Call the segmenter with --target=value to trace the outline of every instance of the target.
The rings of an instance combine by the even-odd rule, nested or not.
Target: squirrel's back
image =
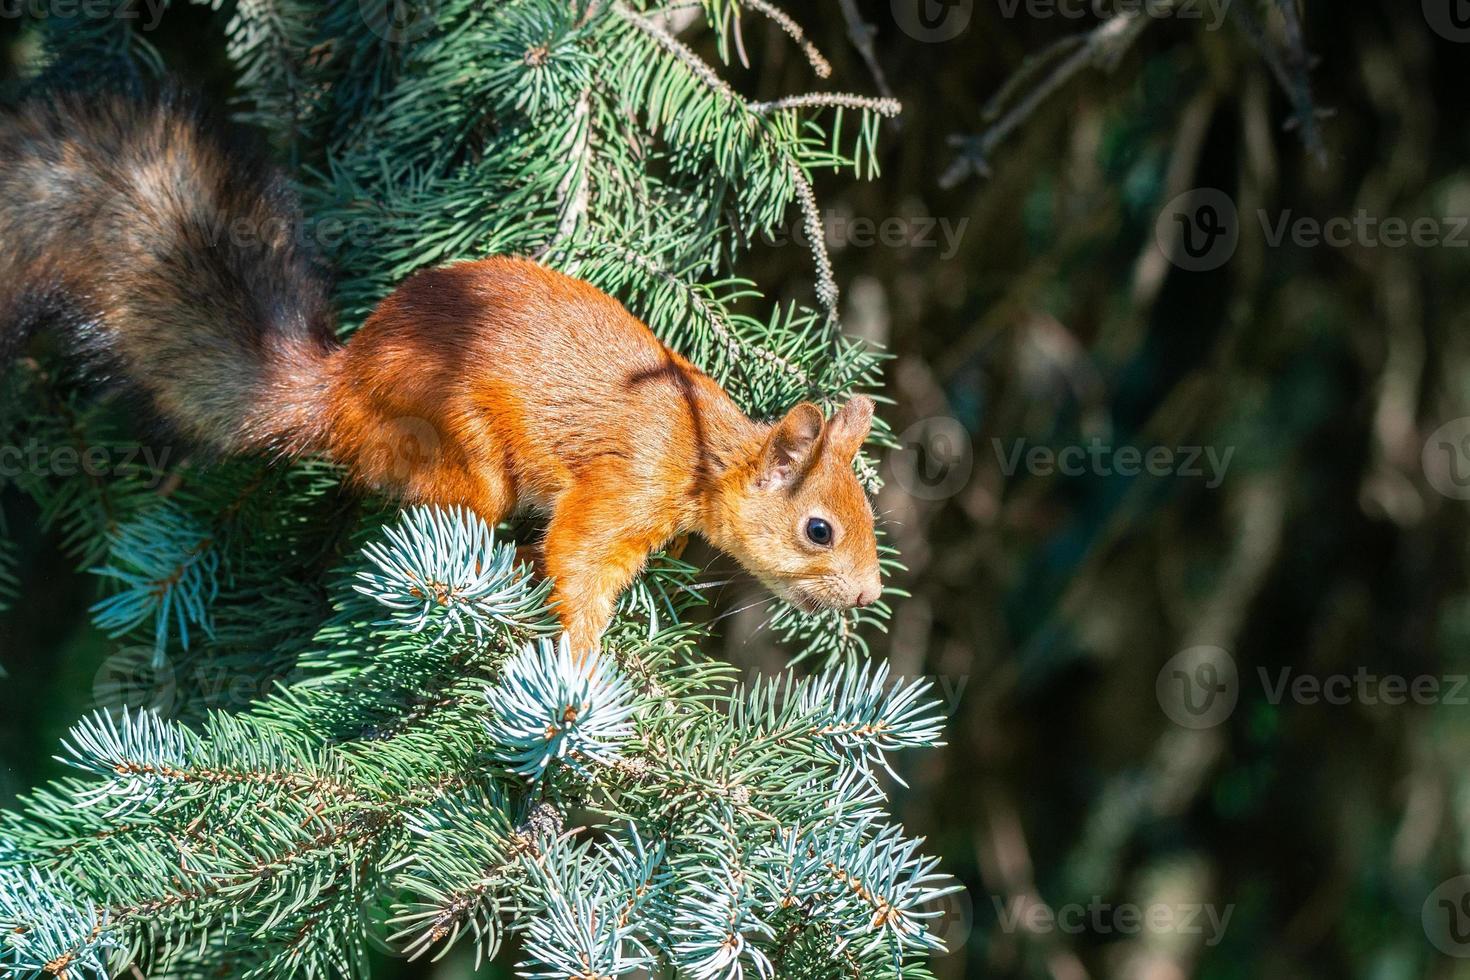
[[[774,426],[751,422],[718,383],[662,343],[616,300],[590,285],[520,258],[496,257],[419,272],[386,297],[345,346],[333,340],[326,288],[299,238],[299,214],[281,178],[208,128],[191,104],[171,95],[146,105],[114,98],[92,103],[61,97],[0,113],[0,355],[42,321],[58,321],[145,391],[166,421],[220,451],[323,452],[363,483],[416,503],[470,507],[492,525],[525,503],[551,512],[542,552],[559,615],[579,656],[595,648],[617,601],[652,551],[678,533],[699,530],[790,600],[810,609],[867,605],[882,592],[871,508],[851,466],[871,423],[872,401],[855,397],[829,420],[814,403],[798,403]]]
[[[236,145],[189,99],[170,91],[149,102],[113,96],[46,95],[0,111],[0,359],[9,354],[39,325],[59,325],[109,373],[119,374],[142,389],[166,423],[206,445],[227,452],[244,450],[299,451],[316,443],[326,389],[318,366],[334,345],[327,282],[303,244],[299,211],[283,179],[256,155]]]

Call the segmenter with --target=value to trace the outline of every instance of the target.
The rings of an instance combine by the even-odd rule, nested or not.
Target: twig
[[[797,162],[788,155],[787,172],[803,216],[803,225],[816,269],[816,296],[828,314],[829,324],[837,321],[839,294],[825,242],[820,212],[810,182]],[[763,114],[759,106],[745,101],[701,58],[661,26],[623,3],[615,3],[613,9],[622,18],[643,32],[684,65],[707,86],[754,120]],[[857,105],[865,99],[833,93],[829,96],[810,96],[817,101],[826,98],[831,105]],[[897,101],[874,101],[874,106],[885,109],[898,107]]]
[[[786,97],[772,101],[747,103],[748,110],[761,114],[790,109],[811,108],[849,108],[871,111],[886,118],[897,116],[902,110],[902,105],[898,100],[890,98],[875,98],[845,93],[812,93]]]
[[[1060,39],[1033,55],[1028,55],[1017,70],[1004,82],[1002,86],[986,103],[982,111],[982,120],[988,124],[994,123],[1007,105],[1014,101],[1018,94],[1038,76],[1043,68],[1049,65],[1059,56],[1065,53],[1071,53],[1086,43],[1086,36],[1073,34]]]
[[[1293,107],[1293,116],[1287,125],[1287,129],[1297,129],[1307,150],[1319,165],[1325,165],[1327,159],[1325,146],[1317,123],[1319,116],[1328,114],[1318,110],[1313,99],[1310,78],[1312,60],[1305,50],[1302,26],[1293,0],[1276,0],[1275,5],[1281,16],[1285,38],[1285,59],[1267,37],[1265,28],[1245,4],[1233,4],[1230,11],[1238,20],[1247,38],[1265,62]]]
[[[839,5],[848,27],[848,35],[851,42],[865,62],[881,95],[890,99],[893,94],[876,56],[872,39],[876,29],[863,20],[855,0],[839,0]]]
[[[978,137],[950,136],[950,144],[960,149],[960,155],[939,179],[940,187],[953,187],[972,173],[985,177],[990,176],[989,158],[994,149],[1006,139],[1057,91],[1090,66],[1111,67],[1154,19],[1169,8],[1165,7],[1158,14],[1148,15],[1134,11],[1117,14],[1087,34],[1052,48],[1052,52],[1065,47],[1075,48],[1024,97],[992,126]],[[1001,92],[1008,94],[1016,89],[1016,85],[1008,84]],[[987,113],[999,114],[993,99]],[[1035,73],[1035,68],[1022,68],[1028,76]]]
[[[618,15],[648,36],[683,64],[711,89],[723,95],[730,100],[743,106],[744,101],[706,62],[670,33],[657,23],[622,3],[615,3],[613,9]]]
[[[789,165],[789,172],[803,216],[803,226],[816,268],[816,295],[831,318],[835,318],[840,297],[825,240],[825,231],[814,192],[809,181],[800,168],[794,162]]]
[[[817,76],[824,79],[830,77],[832,69],[830,64],[796,21],[785,12],[766,0],[744,0],[746,6],[765,15],[775,23],[800,47]]]
[[[623,260],[680,290],[692,308],[700,314],[723,346],[726,354],[743,375],[745,366],[739,355],[743,353],[790,375],[803,388],[813,390],[818,387],[812,377],[801,368],[772,351],[740,336],[729,323],[723,309],[700,293],[697,289],[647,256],[620,243],[606,241],[588,244],[593,248],[600,247],[615,253]],[[582,257],[573,252],[572,257]]]
[[[546,245],[546,249],[573,236],[587,211],[590,197],[590,177],[587,157],[591,144],[590,92],[584,90],[574,106],[572,125],[564,152],[570,156],[570,167],[556,190],[561,206],[561,212],[552,241]]]

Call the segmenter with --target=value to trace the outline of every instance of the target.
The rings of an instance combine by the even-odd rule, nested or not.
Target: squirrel
[[[869,433],[874,403],[857,394],[829,419],[811,402],[798,403],[773,425],[750,420],[716,381],[663,343],[616,300],[593,286],[523,258],[493,257],[418,271],[387,296],[345,343],[337,339],[327,276],[295,235],[301,212],[281,173],[211,123],[195,101],[172,89],[151,100],[54,94],[0,110],[0,359],[42,324],[59,324],[84,354],[141,391],[163,423],[200,447],[222,454],[322,455],[342,466],[354,482],[409,503],[468,507],[493,526],[524,505],[550,514],[539,564],[552,577],[556,613],[578,658],[597,652],[618,598],[653,552],[681,534],[699,533],[787,601],[810,612],[871,604],[882,590],[871,506],[853,471],[853,459]]]

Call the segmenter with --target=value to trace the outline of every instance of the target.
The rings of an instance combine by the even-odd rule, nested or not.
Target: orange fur
[[[55,320],[88,355],[141,390],[165,423],[217,452],[326,453],[347,466],[356,479],[412,502],[469,506],[494,523],[522,504],[550,512],[542,566],[555,577],[559,612],[579,654],[596,646],[616,601],[652,551],[680,533],[700,532],[784,596],[809,609],[876,601],[880,586],[871,510],[850,466],[871,421],[872,401],[855,397],[828,423],[814,405],[798,404],[776,427],[747,420],[718,384],[662,344],[617,302],[590,285],[516,258],[495,258],[421,272],[390,294],[346,346],[335,341],[326,279],[294,233],[300,213],[280,174],[234,144],[179,92],[144,101],[52,94],[0,112],[0,357],[13,353],[38,324]],[[818,544],[803,532],[812,517],[828,522],[831,540]]]
[[[325,357],[326,451],[363,482],[411,502],[469,506],[493,524],[523,504],[551,513],[543,550],[544,567],[554,578],[559,614],[579,656],[596,648],[619,596],[654,550],[681,533],[697,532],[732,555],[775,591],[812,610],[872,603],[881,591],[871,508],[850,466],[871,422],[872,401],[857,396],[828,423],[812,404],[799,404],[775,427],[749,421],[717,383],[667,347],[615,300],[591,286],[526,260],[501,257],[420,272],[387,297],[347,345]],[[804,533],[805,521],[819,516],[835,529],[831,546],[816,546]]]

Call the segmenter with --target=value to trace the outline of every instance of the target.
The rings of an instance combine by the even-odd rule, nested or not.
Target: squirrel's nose
[[[877,601],[882,592],[881,581],[876,578],[873,581],[863,587],[859,592],[856,598],[856,605],[862,607],[870,605]]]

